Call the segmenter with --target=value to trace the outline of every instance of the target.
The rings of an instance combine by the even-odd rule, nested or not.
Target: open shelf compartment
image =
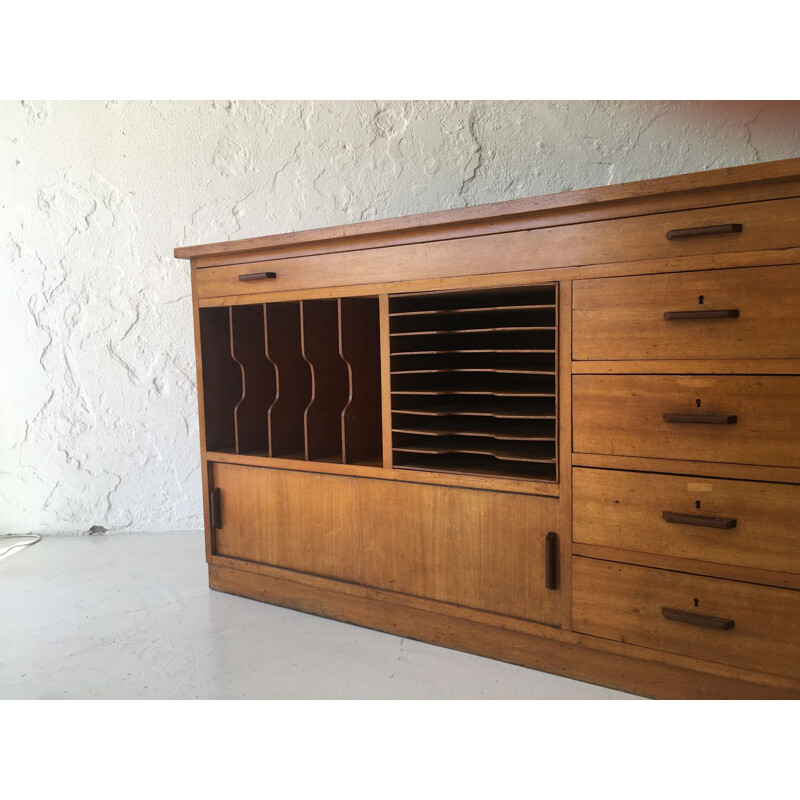
[[[200,340],[206,449],[210,451],[338,463],[380,464],[382,460],[379,312],[376,297],[363,297],[269,303],[200,309]]]
[[[557,481],[557,284],[550,283],[524,287],[396,295],[389,297],[389,339],[391,387],[392,461],[396,468],[453,472]]]

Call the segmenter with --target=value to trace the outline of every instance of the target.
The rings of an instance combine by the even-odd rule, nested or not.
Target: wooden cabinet
[[[800,159],[328,229],[177,249],[176,256],[191,259],[209,579],[213,588],[656,697],[800,697],[800,345]]]

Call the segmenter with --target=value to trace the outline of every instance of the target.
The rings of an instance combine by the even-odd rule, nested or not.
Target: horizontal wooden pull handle
[[[261,272],[257,273],[240,274],[237,279],[242,282],[255,281],[270,279],[277,279],[277,273],[273,272]]]
[[[663,617],[668,620],[697,626],[719,630],[730,630],[735,627],[735,623],[733,619],[720,618],[707,615],[699,614],[671,608],[662,607],[661,612]]]
[[[711,413],[663,413],[663,420],[668,423],[684,423],[707,424],[722,424],[729,425],[737,423],[737,415],[709,412]]]
[[[741,233],[743,229],[743,225],[739,223],[732,223],[728,224],[714,225],[693,228],[677,229],[667,231],[666,236],[668,240],[692,238],[706,236],[736,233]]]
[[[662,516],[663,520],[669,523],[683,524],[720,529],[732,529],[736,527],[737,521],[735,518],[729,518],[710,516],[695,514],[688,514],[669,511],[663,511]]]
[[[722,309],[720,310],[702,310],[680,311],[670,311],[664,312],[664,320],[698,320],[721,319],[739,319],[739,309]]]

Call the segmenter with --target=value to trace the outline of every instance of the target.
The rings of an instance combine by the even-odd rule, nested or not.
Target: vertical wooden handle
[[[212,490],[210,500],[210,523],[212,528],[217,529],[222,529],[221,498],[221,491],[219,487],[217,487]]]
[[[545,538],[545,587],[550,590],[556,590],[558,587],[558,557],[557,534],[554,532],[548,532]]]

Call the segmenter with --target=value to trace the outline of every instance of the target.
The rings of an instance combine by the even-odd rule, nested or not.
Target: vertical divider
[[[379,303],[380,370],[380,386],[382,421],[383,457],[383,467],[389,469],[393,468],[392,435],[391,395],[391,377],[389,315],[389,300],[388,295],[380,295],[378,299]]]
[[[559,510],[560,521],[559,550],[561,602],[562,613],[561,628],[567,631],[573,630],[572,607],[572,480],[572,359],[572,293],[573,285],[571,281],[562,281],[556,284],[557,328],[556,343],[557,347],[558,401],[557,411],[558,439],[558,473],[560,485]]]
[[[259,305],[244,305],[230,307],[231,339],[231,355],[241,369],[242,381],[242,395],[234,410],[237,453],[267,452],[269,447],[268,412],[276,397],[276,379],[274,367],[266,355],[263,306]]]
[[[230,323],[229,307],[200,308],[199,315],[200,341],[203,387],[203,398],[206,446],[207,451],[235,449],[235,430],[234,409],[243,392],[241,371],[231,356]]]
[[[305,447],[306,460],[330,459],[340,461],[343,457],[343,446],[341,416],[348,402],[349,391],[347,366],[339,354],[339,327],[338,300],[334,299],[301,301],[301,336],[303,356],[310,366],[312,379],[311,399],[304,413]]]
[[[347,403],[341,415],[343,463],[356,463],[374,459],[381,459],[382,444],[380,374],[380,357],[379,304],[376,297],[353,297],[338,299],[339,327],[339,355],[347,366],[349,383]]]
[[[264,310],[267,359],[273,364],[276,377],[276,397],[268,410],[269,452],[270,457],[287,457],[302,458],[305,452],[304,413],[312,399],[312,380],[309,365],[304,358],[302,350],[301,309],[299,301],[265,304]]]

